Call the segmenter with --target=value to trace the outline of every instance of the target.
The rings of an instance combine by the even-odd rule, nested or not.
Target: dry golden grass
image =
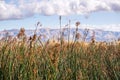
[[[35,35],[35,34],[28,39],[26,38],[25,34],[21,33],[22,35],[18,37],[19,39],[14,38],[10,39],[4,39],[0,41],[0,79],[3,80],[119,80],[120,78],[120,43],[116,41],[116,44],[111,44],[103,42],[97,42],[93,41],[89,42],[81,41],[70,41],[68,42],[64,40],[59,41],[59,42],[55,40],[50,40],[45,43],[42,43],[41,39]],[[93,37],[92,41],[95,38]],[[23,31],[22,31],[20,32],[25,32]]]

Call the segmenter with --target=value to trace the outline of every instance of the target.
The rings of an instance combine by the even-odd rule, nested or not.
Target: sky
[[[67,23],[68,25],[68,21],[71,20],[71,25],[72,27],[76,26],[74,25],[76,21],[80,21],[81,24],[79,28],[99,29],[111,31],[120,31],[120,0],[0,0],[0,30],[11,29],[19,29],[22,27],[24,27],[26,29],[35,29],[35,24],[39,21],[42,25],[42,27],[49,28],[59,28],[59,16],[62,16],[62,24],[63,28]]]

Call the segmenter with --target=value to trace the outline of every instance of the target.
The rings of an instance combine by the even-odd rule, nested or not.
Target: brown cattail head
[[[35,41],[37,37],[36,33],[35,35],[34,33],[32,40]]]
[[[23,29],[22,27],[20,30],[21,33],[24,33],[25,31],[24,27]]]
[[[80,24],[80,22],[78,20],[75,25],[76,25],[77,28]]]
[[[30,35],[29,40],[32,40],[32,37]]]
[[[80,22],[78,20],[75,25],[76,25],[76,33],[78,31],[78,27],[80,24]]]
[[[76,33],[76,36],[75,37],[77,40],[80,39],[81,36],[80,33]]]
[[[17,36],[18,38],[22,38],[22,37],[26,36],[25,33],[25,29],[23,28],[21,28]]]

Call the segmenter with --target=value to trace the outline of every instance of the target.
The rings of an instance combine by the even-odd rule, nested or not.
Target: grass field
[[[34,35],[28,39],[26,39],[24,35],[24,31],[21,30],[19,35],[18,33],[18,36],[19,40],[15,38],[9,38],[9,37],[0,41],[0,80],[120,80],[120,45],[117,41],[115,45],[113,44],[106,43],[102,42],[95,43],[94,39],[91,39],[92,41],[88,43],[84,41],[77,41],[77,40],[70,42],[65,42],[64,40],[60,40],[60,42],[51,41],[47,41],[47,42],[43,44],[41,40],[35,35]],[[79,38],[79,36],[77,37],[75,38]]]

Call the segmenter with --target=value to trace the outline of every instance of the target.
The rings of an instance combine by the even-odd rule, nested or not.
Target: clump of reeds
[[[26,37],[25,33],[25,29],[23,28],[21,28],[17,36],[19,39],[22,39]]]
[[[120,66],[119,68],[120,60],[120,44],[112,45],[114,44],[109,44],[101,42],[96,43],[95,40],[95,32],[93,32],[93,35],[90,43],[85,42],[86,36],[87,35],[89,30],[86,30],[86,34],[85,32],[84,35],[83,42],[78,41],[70,42],[64,41],[64,44],[59,42],[48,40],[47,43],[43,44],[41,40],[41,35],[36,36],[36,30],[34,34],[34,35],[27,39],[19,41],[19,39],[13,38],[9,41],[0,40],[0,79],[3,80],[119,80],[120,78]],[[80,22],[76,22],[76,33],[74,37],[78,40],[82,37],[78,31],[78,27],[80,24]],[[20,31],[18,35],[18,38],[23,39],[25,35],[25,31],[24,29],[20,29]],[[91,45],[91,43],[93,44],[95,45]],[[68,46],[69,43],[69,47]]]

